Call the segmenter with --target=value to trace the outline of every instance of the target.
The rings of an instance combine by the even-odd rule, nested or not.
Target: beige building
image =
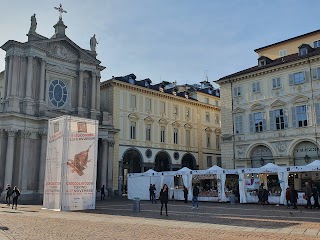
[[[315,159],[319,159],[319,141],[318,137],[320,118],[320,108],[319,104],[320,96],[320,30],[312,32],[254,50],[259,54],[258,65],[222,78],[216,82],[221,86],[222,136],[222,168],[260,167],[270,161],[283,166],[294,165],[304,165]]]
[[[178,86],[174,83],[164,82],[151,86],[151,79],[137,81],[135,75],[131,74],[123,77],[116,77],[101,84],[101,110],[108,112],[113,115],[114,127],[120,131],[115,137],[115,149],[113,175],[114,188],[121,189],[122,184],[126,185],[126,173],[143,172],[149,169],[161,171],[177,170],[184,166],[193,169],[205,169],[215,164],[221,165],[220,148],[220,104],[219,90],[214,89],[207,80],[199,85]],[[119,179],[121,184],[117,185]]]

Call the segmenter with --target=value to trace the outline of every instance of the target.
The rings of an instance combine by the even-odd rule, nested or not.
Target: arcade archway
[[[274,163],[273,155],[272,154],[271,150],[267,147],[263,145],[259,145],[255,147],[254,147],[251,152],[251,167],[256,168],[262,167],[264,165],[268,163]]]
[[[188,153],[186,153],[182,158],[181,162],[182,166],[182,167],[186,167],[192,170],[195,170],[196,166],[196,162],[194,156],[192,154]]]
[[[319,152],[319,148],[313,143],[309,141],[303,141],[296,145],[296,146],[293,151],[294,159],[294,165],[296,166],[300,166],[305,165],[312,162],[314,160],[319,159],[319,155],[318,157]]]
[[[159,172],[166,171],[170,171],[171,169],[171,164],[170,157],[168,153],[164,151],[158,152],[155,158],[155,171]]]

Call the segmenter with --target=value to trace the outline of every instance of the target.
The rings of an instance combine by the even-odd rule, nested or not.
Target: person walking
[[[293,185],[291,188],[290,201],[292,205],[293,203],[293,209],[297,209],[297,204],[298,194]]]
[[[319,205],[319,199],[318,201],[319,195],[318,190],[316,185],[313,183],[312,186],[312,195],[314,199],[314,208],[318,208],[318,209],[320,208]]]
[[[153,201],[152,202],[153,191],[153,186],[154,185],[150,184],[149,189],[149,198],[152,203]]]
[[[196,184],[193,189],[193,193],[192,204],[192,209],[194,209],[196,207],[198,210],[198,201],[199,189]]]
[[[309,182],[306,182],[305,185],[306,186],[305,191],[305,198],[307,201],[307,206],[304,208],[308,209],[306,208],[310,207],[310,209],[312,209],[311,200],[312,194],[312,190],[310,185]]]
[[[263,204],[262,195],[263,197],[263,192],[264,188],[263,190],[264,186],[264,183],[261,183],[260,187],[259,185],[258,196],[258,202],[261,204]]]
[[[160,192],[160,196],[161,208],[160,215],[162,215],[163,205],[165,205],[166,216],[168,216],[167,208],[168,198],[169,198],[168,193],[168,186],[165,184],[164,183],[163,187]]]
[[[104,184],[101,188],[101,200],[105,200],[105,187]]]
[[[153,187],[152,190],[152,204],[154,202],[156,205],[156,188],[154,183],[152,186]]]
[[[262,200],[262,201],[263,206],[266,202],[269,206],[270,203],[268,201],[268,197],[269,193],[265,186],[263,187]]]
[[[289,187],[287,187],[286,192],[286,196],[285,194],[286,198],[287,208],[290,208],[291,202],[291,188]]]
[[[188,201],[188,187],[187,189],[185,185],[183,190],[184,194],[184,197],[185,201],[183,202],[187,203]]]
[[[12,190],[9,184],[7,184],[6,191],[7,191],[6,194],[6,202],[9,207],[10,205],[10,199],[12,195]]]
[[[17,210],[17,206],[18,198],[20,195],[20,190],[16,187],[18,186],[15,186],[12,192],[13,201],[12,205],[12,209],[13,209],[15,204],[15,210]]]

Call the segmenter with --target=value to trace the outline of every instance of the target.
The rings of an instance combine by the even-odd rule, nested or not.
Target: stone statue
[[[31,16],[31,24],[29,32],[30,31],[31,32],[35,32],[36,31],[37,23],[36,18],[36,14],[35,14]]]
[[[96,46],[98,43],[96,39],[95,35],[94,33],[93,37],[91,37],[90,41],[90,45],[91,51],[94,51],[95,53],[96,49]]]

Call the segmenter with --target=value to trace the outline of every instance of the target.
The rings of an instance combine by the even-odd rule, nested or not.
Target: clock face
[[[49,99],[52,104],[56,107],[61,107],[66,103],[67,99],[67,88],[65,84],[62,80],[56,80],[52,81],[49,87]]]

